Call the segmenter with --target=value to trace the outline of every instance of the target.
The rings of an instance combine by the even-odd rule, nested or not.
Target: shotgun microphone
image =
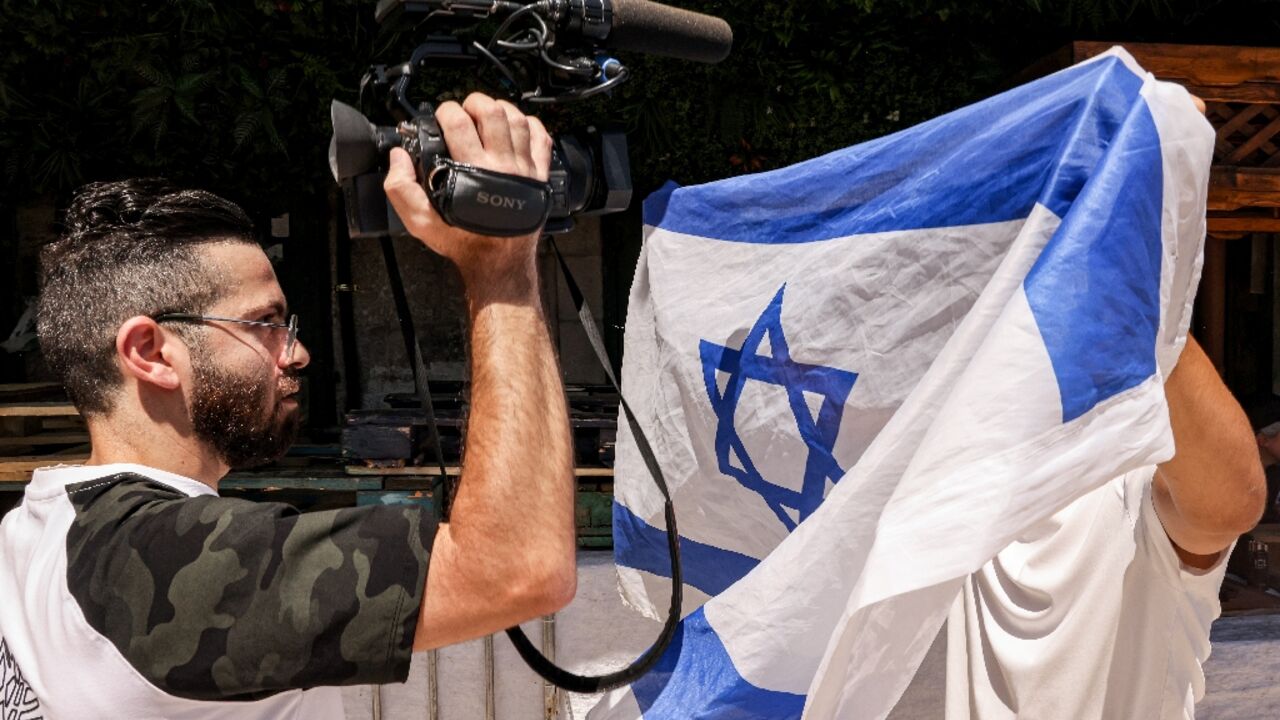
[[[731,28],[723,19],[645,0],[612,0],[612,29],[603,42],[605,46],[616,50],[631,51],[711,64],[724,60],[732,49],[733,36]]]

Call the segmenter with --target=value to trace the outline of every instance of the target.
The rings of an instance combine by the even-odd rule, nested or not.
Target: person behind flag
[[[535,261],[537,233],[519,238],[484,238],[445,225],[423,194],[408,154],[394,150],[384,189],[411,233],[459,267],[470,314],[471,405],[465,464],[449,522],[437,526],[430,511],[416,506],[372,506],[302,514],[287,506],[218,497],[219,480],[232,468],[274,460],[286,451],[299,424],[298,375],[310,361],[271,265],[243,211],[223,198],[149,179],[90,184],[72,202],[63,236],[44,251],[38,334],[46,356],[88,425],[93,451],[86,465],[39,468],[19,505],[0,522],[0,712],[6,718],[343,718],[340,685],[405,681],[412,653],[484,635],[559,609],[575,592],[571,454],[566,401],[541,307]],[[436,112],[452,157],[461,163],[546,180],[552,143],[542,124],[508,104],[474,94],[462,104],[444,102]]]
[[[1266,506],[1266,481],[1248,417],[1191,334],[1165,387],[1176,453],[1159,466],[1138,469],[1097,488],[1020,537],[969,578],[947,621],[946,720],[997,720],[1005,718],[1191,718],[1205,691],[1202,666],[1210,653],[1209,630],[1220,613],[1219,591],[1236,538],[1256,525]],[[1203,114],[1203,101],[1191,98]]]
[[[947,622],[946,720],[988,720],[1041,718],[1125,720],[1130,718],[1179,719],[1194,717],[1194,705],[1205,693],[1202,665],[1210,653],[1209,627],[1220,614],[1218,593],[1235,539],[1255,525],[1265,506],[1265,481],[1249,421],[1198,344],[1191,336],[1165,386],[1176,449],[1174,457],[1161,465],[1133,471],[1083,496],[1045,522],[1030,529],[967,580]]]
[[[1240,409],[1188,332],[1203,248],[1214,131],[1185,89],[1155,79],[1120,47],[1095,58],[903,131],[769,173],[689,187],[668,186],[645,202],[646,237],[628,308],[623,386],[652,447],[659,448],[679,519],[685,608],[679,631],[652,674],[596,704],[591,720],[757,717],[826,720],[937,720],[949,701],[950,719],[1106,720],[1190,717],[1203,690],[1202,664],[1228,547],[1259,517],[1263,494],[1258,448]],[[615,559],[626,600],[659,618],[672,572],[662,541],[667,522],[627,426],[620,424],[615,480]],[[927,708],[902,695],[949,615],[950,674]]]

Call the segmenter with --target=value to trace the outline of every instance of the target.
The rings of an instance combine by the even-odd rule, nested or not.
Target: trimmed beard
[[[195,435],[213,448],[227,465],[234,469],[249,468],[271,462],[283,456],[296,439],[300,424],[300,409],[296,406],[286,410],[282,405],[284,397],[297,389],[296,373],[287,373],[275,401],[271,402],[271,377],[265,373],[256,377],[246,374],[239,374],[216,365],[202,352],[192,353],[193,383],[190,415]]]

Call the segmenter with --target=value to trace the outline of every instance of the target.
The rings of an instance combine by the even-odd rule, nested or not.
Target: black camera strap
[[[396,311],[409,362],[416,394],[427,418],[429,437],[439,474],[432,482],[431,492],[437,521],[447,520],[454,491],[445,466],[437,421],[429,389],[429,379],[422,350],[418,341],[391,237],[384,234],[380,241]]]
[[[681,617],[682,599],[682,575],[678,534],[673,502],[660,465],[644,432],[622,393],[593,317],[581,291],[552,237],[546,236],[555,255],[583,327],[596,356],[619,397],[619,401],[638,450],[650,474],[663,496],[668,545],[672,569],[672,591],[668,616],[657,640],[645,653],[626,668],[600,676],[583,676],[564,670],[550,661],[537,650],[517,625],[506,631],[515,648],[531,669],[552,684],[573,692],[593,693],[611,689],[634,682],[651,669],[666,650],[677,629]]]
[[[621,391],[596,324],[579,286],[552,237],[548,235],[547,239],[555,255],[581,322],[597,358],[618,395],[621,408],[645,465],[664,498],[664,511],[672,570],[670,607],[666,621],[655,643],[629,666],[614,672],[597,676],[578,675],[555,665],[536,648],[517,625],[505,631],[517,651],[531,669],[550,683],[572,692],[593,693],[611,689],[634,682],[654,666],[668,647],[677,629],[681,617],[683,584],[678,534],[673,502],[660,465],[640,424]],[[428,419],[429,435],[440,474],[432,486],[437,518],[447,520],[453,492],[452,484],[446,475],[436,418],[429,390],[429,380],[423,354],[414,330],[406,295],[391,239],[383,236],[382,247],[395,305],[411,366],[415,391]]]

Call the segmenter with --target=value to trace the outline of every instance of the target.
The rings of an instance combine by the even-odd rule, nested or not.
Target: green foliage
[[[64,193],[89,180],[153,173],[223,192],[260,212],[280,212],[290,195],[327,189],[328,103],[333,97],[353,102],[360,77],[370,63],[405,60],[415,38],[382,31],[372,21],[373,0],[149,0],[110,4],[85,0],[0,0],[0,202],[40,192]],[[635,178],[642,192],[669,178],[688,183],[778,167],[904,128],[1002,89],[1015,72],[1073,38],[1272,44],[1280,32],[1276,0],[943,0],[671,0],[680,6],[725,17],[735,29],[735,50],[728,61],[713,67],[635,55],[625,57],[634,77],[611,98],[545,112],[553,131],[584,123],[615,122],[629,129]],[[467,76],[440,74],[422,88],[423,98],[458,98],[478,85]]]
[[[216,3],[204,0],[178,0],[107,4],[82,0],[2,0],[0,11],[0,181],[7,197],[33,192],[64,193],[88,180],[143,174],[166,175],[181,183],[213,188],[249,202],[258,211],[282,210],[290,193],[312,191],[325,182],[328,102],[333,95],[351,99],[361,73],[380,48],[367,3],[348,0],[304,3],[263,1]]]
[[[735,30],[735,47],[730,59],[715,68],[640,57],[629,62],[637,77],[605,110],[631,129],[632,153],[638,184],[649,189],[669,177],[686,184],[733,174],[780,167],[908,127],[1007,88],[1015,74],[1073,39],[1085,39],[1252,44],[1273,44],[1280,35],[1280,4],[1270,0],[1228,3],[1223,0],[1002,0],[978,3],[967,0],[772,0],[748,3],[725,0],[685,0],[680,6],[724,17]],[[1240,28],[1243,17],[1251,18],[1248,31]]]

